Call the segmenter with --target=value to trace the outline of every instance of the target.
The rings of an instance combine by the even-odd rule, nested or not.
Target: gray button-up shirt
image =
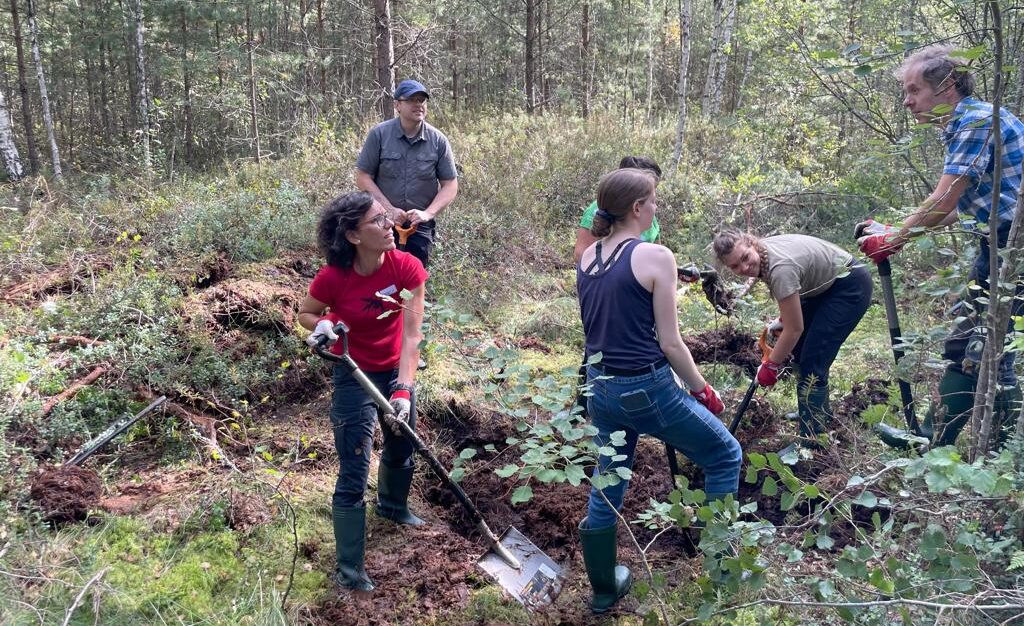
[[[373,177],[374,181],[393,206],[403,210],[426,209],[439,191],[439,181],[456,179],[457,175],[454,159],[450,144],[446,136],[428,123],[423,122],[419,134],[411,138],[406,138],[400,122],[398,117],[376,125],[369,133],[356,162],[357,168]]]

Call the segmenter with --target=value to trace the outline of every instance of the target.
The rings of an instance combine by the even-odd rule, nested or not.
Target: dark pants
[[[341,463],[331,504],[335,509],[363,506],[363,499],[368,477],[374,430],[380,416],[380,412],[373,400],[345,367],[335,366],[333,374],[334,388],[330,415],[336,450]],[[383,451],[379,462],[391,468],[403,468],[412,466],[413,446],[407,439],[393,433],[390,428],[384,427],[383,431]],[[365,372],[373,383],[386,397],[391,386],[397,379],[397,370],[382,372]],[[415,429],[416,411],[416,398],[413,392],[409,423]]]
[[[827,385],[830,367],[837,355],[840,348],[862,318],[870,304],[872,291],[872,280],[865,266],[859,264],[849,269],[848,275],[837,279],[825,293],[801,301],[804,331],[793,350],[794,360],[799,366],[799,382],[813,378],[817,384]]]
[[[405,245],[404,250],[408,252],[420,260],[424,268],[428,267],[430,255],[434,244],[437,228],[435,219],[419,224],[415,232],[410,235]],[[396,241],[399,241],[397,231],[395,234]]]
[[[977,340],[984,341],[984,315],[986,308],[979,298],[988,298],[989,253],[990,249],[987,236],[983,236],[980,243],[980,252],[968,278],[975,281],[981,290],[970,290],[968,296],[960,301],[954,308],[957,312],[957,320],[944,342],[943,358],[952,362],[950,367],[959,372],[976,377],[977,373],[979,350],[972,350],[968,356],[968,345]],[[1009,352],[1003,354],[999,364],[998,384],[1012,386],[1017,384],[1017,377],[1014,370],[1015,353]],[[1016,276],[1016,290],[1011,305],[1011,312],[1014,317],[1024,314],[1024,283]],[[1005,247],[1012,223],[1003,221],[999,226],[998,237],[1000,250]],[[1012,318],[1008,325],[1007,341],[1014,328],[1014,322]]]

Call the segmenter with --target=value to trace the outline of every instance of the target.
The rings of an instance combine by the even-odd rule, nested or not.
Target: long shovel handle
[[[487,524],[482,515],[461,487],[451,479],[445,468],[408,423],[395,417],[393,408],[388,400],[377,388],[350,356],[347,350],[347,331],[335,326],[335,332],[345,339],[343,355],[334,354],[325,349],[324,342],[314,348],[317,355],[326,360],[340,364],[345,367],[379,407],[388,426],[397,426],[401,431],[403,436],[411,442],[415,451],[423,457],[436,475],[468,512],[473,522],[487,538],[493,549],[514,568],[519,569],[521,564],[502,546],[499,538]]]
[[[892,280],[892,271],[890,261],[886,259],[877,264],[880,282],[882,290],[894,359],[897,365],[904,356],[904,351],[899,346],[902,334],[899,322]],[[913,435],[920,435],[920,428],[916,415],[913,396],[909,382],[898,377],[898,383],[906,424]]]
[[[677,455],[675,448],[669,444],[665,442],[665,450],[671,477],[673,485],[673,489],[677,488],[675,480],[680,473]]]
[[[729,426],[729,432],[734,435],[742,417],[749,405],[758,386],[757,378],[754,378],[747,390]]]
[[[157,408],[167,400],[166,396],[160,396],[140,412],[132,416],[124,417],[110,425],[104,432],[88,442],[72,457],[63,465],[70,466],[78,466],[109,442],[122,433],[142,418]]]

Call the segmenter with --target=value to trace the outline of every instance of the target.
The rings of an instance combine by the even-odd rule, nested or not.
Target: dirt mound
[[[389,523],[377,523],[369,521],[368,547],[366,555],[366,571],[377,588],[369,594],[343,591],[334,599],[328,600],[315,609],[309,617],[312,624],[365,624],[375,626],[387,626],[428,622],[431,616],[456,611],[468,601],[470,588],[485,584],[483,573],[475,574],[475,558],[484,550],[441,525],[430,525],[423,527],[398,527]]]
[[[741,368],[752,376],[762,361],[756,347],[756,338],[739,330],[734,325],[682,337],[689,349],[696,363],[729,363]]]
[[[45,520],[57,523],[61,523],[84,520],[89,510],[96,505],[102,490],[100,479],[94,471],[74,466],[62,466],[44,469],[33,479],[30,489],[30,495],[42,512]]]
[[[272,512],[263,498],[251,494],[236,492],[232,492],[227,517],[229,525],[233,530],[245,531],[256,526],[268,523],[272,520]]]

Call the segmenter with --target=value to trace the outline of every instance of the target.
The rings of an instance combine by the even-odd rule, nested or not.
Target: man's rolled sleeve
[[[439,154],[436,170],[438,180],[445,181],[457,178],[457,172],[454,158],[450,143],[445,137],[442,142],[442,146],[439,146],[438,154]]]
[[[376,177],[380,162],[381,141],[379,129],[374,128],[368,134],[357,159],[356,166],[358,169],[368,174],[372,177]]]

